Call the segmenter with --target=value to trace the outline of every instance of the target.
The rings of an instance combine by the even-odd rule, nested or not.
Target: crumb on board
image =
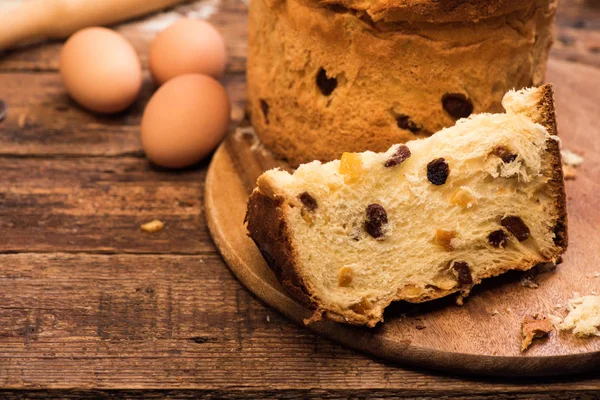
[[[539,287],[539,285],[535,280],[533,276],[526,274],[520,277],[520,284],[525,287],[534,289]]]
[[[531,345],[535,338],[539,338],[546,337],[553,328],[553,324],[549,318],[538,315],[530,316],[532,315],[525,315],[522,320],[521,327],[522,340],[521,347],[522,352],[526,351]]]
[[[158,220],[154,220],[149,222],[148,222],[140,226],[143,231],[152,233],[155,232],[162,230],[164,228],[164,224],[162,221]]]
[[[575,293],[568,303],[568,314],[564,319],[555,315],[551,316],[552,322],[559,330],[564,331],[570,330],[574,335],[579,337],[600,336],[600,296],[593,295],[583,296]]]
[[[493,317],[494,316],[500,314],[500,312],[496,309],[495,308],[492,312]]]
[[[564,166],[563,164],[563,175],[565,180],[575,180],[577,176],[577,172],[575,168],[571,166],[565,164]]]
[[[23,113],[19,115],[17,123],[19,128],[24,128],[26,123],[27,117],[27,113]]]
[[[561,155],[563,164],[573,167],[576,167],[580,165],[584,162],[584,158],[578,154],[568,149],[562,149],[561,151]]]
[[[576,168],[584,162],[584,158],[578,154],[572,151],[567,149],[562,149],[561,153],[563,168],[563,174],[565,180],[572,180],[576,179],[577,173]]]

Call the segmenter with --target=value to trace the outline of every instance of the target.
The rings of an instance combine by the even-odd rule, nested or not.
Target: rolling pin
[[[32,0],[23,2],[23,4],[0,14],[0,51],[7,49],[25,41],[44,38],[55,39],[65,38],[80,29],[90,26],[109,25],[190,0]]]

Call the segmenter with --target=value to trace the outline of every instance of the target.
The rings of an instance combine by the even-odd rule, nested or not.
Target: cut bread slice
[[[551,86],[506,93],[503,102],[506,113],[474,115],[428,138],[393,146],[386,153],[345,153],[341,159],[324,164],[317,161],[302,165],[292,174],[277,169],[268,171],[259,177],[258,186],[250,196],[246,218],[249,234],[278,278],[293,296],[314,310],[312,321],[323,315],[332,320],[371,327],[383,319],[383,310],[393,301],[423,302],[458,292],[463,296],[482,279],[498,275],[510,270],[527,270],[539,263],[554,262],[567,248],[567,222],[564,187]]]

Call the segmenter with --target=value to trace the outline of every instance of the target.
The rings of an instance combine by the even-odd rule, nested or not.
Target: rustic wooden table
[[[491,398],[598,398],[600,387],[599,373],[573,378],[527,381],[490,380],[442,375],[383,362],[331,343],[294,324],[253,297],[229,272],[209,237],[204,216],[203,194],[207,163],[177,173],[151,167],[142,154],[138,137],[140,114],[154,88],[147,73],[142,97],[131,110],[115,116],[99,117],[87,113],[71,102],[64,92],[57,71],[60,43],[48,43],[4,54],[0,58],[0,98],[8,105],[8,114],[0,126],[0,398],[88,397],[143,397],[284,398],[307,397],[336,398],[354,397]],[[243,115],[247,3],[239,0],[205,0],[122,25],[116,29],[130,39],[146,64],[148,44],[156,32],[183,15],[209,19],[225,34],[231,56],[224,82],[233,101],[235,119]],[[556,45],[551,56],[600,68],[600,1],[560,0]],[[139,224],[157,218],[165,222],[165,230],[152,234],[140,232]]]

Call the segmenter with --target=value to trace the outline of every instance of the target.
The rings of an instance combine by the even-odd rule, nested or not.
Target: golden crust
[[[297,272],[295,251],[289,233],[284,208],[288,206],[282,198],[273,199],[263,194],[256,188],[249,198],[245,220],[249,234],[257,246],[268,265],[274,272],[278,279],[290,294],[306,306],[314,309],[316,304],[311,297],[303,280]]]

